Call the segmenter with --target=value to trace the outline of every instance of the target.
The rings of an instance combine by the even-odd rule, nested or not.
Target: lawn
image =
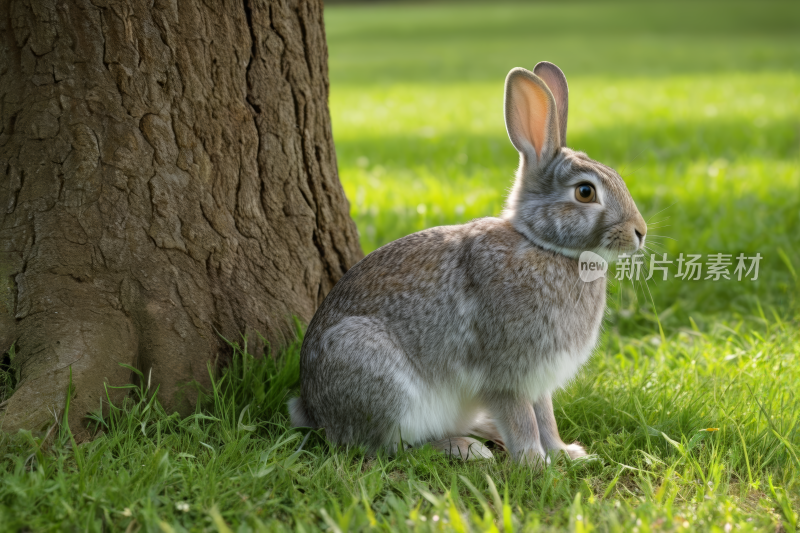
[[[45,450],[30,436],[0,437],[0,525],[13,530],[290,530],[549,531],[796,531],[800,523],[800,160],[800,4],[796,2],[568,3],[335,4],[326,8],[333,126],[341,177],[366,252],[416,230],[500,214],[518,159],[505,134],[502,113],[502,82],[509,69],[547,59],[562,67],[570,83],[569,145],[619,170],[650,227],[648,240],[657,254],[761,254],[758,280],[681,281],[674,266],[667,281],[612,283],[602,345],[578,378],[554,399],[563,440],[580,440],[593,455],[587,460],[558,462],[537,473],[498,454],[493,462],[456,463],[424,447],[393,456],[366,457],[357,450],[333,449],[314,433],[297,452],[304,435],[289,428],[283,401],[297,386],[299,342],[282,350],[276,361],[249,357],[243,345],[196,415],[183,419],[166,413],[141,390],[132,390],[129,402],[98,423],[106,432],[93,441],[75,447],[65,431]]]

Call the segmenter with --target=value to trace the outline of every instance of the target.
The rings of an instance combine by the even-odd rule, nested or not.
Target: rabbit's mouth
[[[599,246],[594,250],[590,250],[600,255],[609,262],[616,262],[621,254],[632,255],[643,249],[645,245],[647,228],[640,216],[615,225],[609,228],[603,233]]]

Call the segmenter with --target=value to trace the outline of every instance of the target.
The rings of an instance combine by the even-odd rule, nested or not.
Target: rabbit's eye
[[[576,187],[575,193],[576,199],[580,202],[585,203],[589,203],[594,201],[596,197],[595,189],[592,185],[588,184],[581,184]]]

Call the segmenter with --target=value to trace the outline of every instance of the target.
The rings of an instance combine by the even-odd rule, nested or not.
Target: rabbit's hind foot
[[[449,456],[467,461],[482,459],[493,459],[493,455],[489,449],[482,443],[474,438],[466,437],[449,437],[430,443],[433,448]]]

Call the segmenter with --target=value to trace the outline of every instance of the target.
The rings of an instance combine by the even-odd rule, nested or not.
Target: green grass
[[[720,327],[716,332],[681,331],[662,343],[657,337],[636,339],[607,334],[601,354],[555,402],[563,437],[583,441],[594,457],[570,463],[563,459],[539,474],[499,454],[494,462],[455,463],[427,447],[392,456],[366,457],[357,450],[336,450],[314,433],[300,453],[301,434],[290,429],[282,405],[291,384],[297,381],[299,342],[286,349],[277,364],[268,358],[255,359],[237,348],[232,365],[215,383],[197,414],[184,419],[164,411],[145,389],[134,389],[131,400],[96,423],[106,431],[91,442],[74,447],[68,432],[60,430],[54,444],[41,449],[41,441],[24,434],[0,443],[4,473],[0,491],[0,522],[8,529],[101,531],[142,527],[149,531],[225,530],[227,523],[237,530],[421,530],[509,530],[551,529],[632,531],[702,529],[723,531],[727,524],[736,524],[738,532],[796,525],[798,454],[798,410],[794,387],[800,378],[796,358],[800,343],[793,325],[765,320],[760,329],[744,333]]]
[[[237,349],[232,367],[217,381],[196,415],[183,419],[166,412],[141,388],[98,424],[105,430],[95,440],[75,447],[63,429],[47,446],[27,434],[0,438],[0,524],[11,530],[300,530],[432,530],[708,531],[797,530],[800,507],[800,280],[800,73],[800,4],[795,2],[579,3],[484,4],[356,4],[326,8],[331,77],[331,107],[340,173],[366,251],[419,229],[499,214],[517,162],[502,121],[502,80],[509,69],[547,59],[563,67],[571,86],[569,144],[620,170],[646,219],[652,221],[655,247],[668,253],[762,253],[759,281],[651,281],[649,287],[613,284],[605,330],[598,353],[571,386],[556,396],[556,413],[564,440],[581,440],[594,455],[590,461],[559,461],[540,474],[498,455],[493,462],[458,463],[422,447],[393,457],[368,458],[357,450],[333,449],[314,433],[298,454],[303,435],[288,428],[283,401],[296,385],[298,344],[287,347],[278,359],[254,359]]]

